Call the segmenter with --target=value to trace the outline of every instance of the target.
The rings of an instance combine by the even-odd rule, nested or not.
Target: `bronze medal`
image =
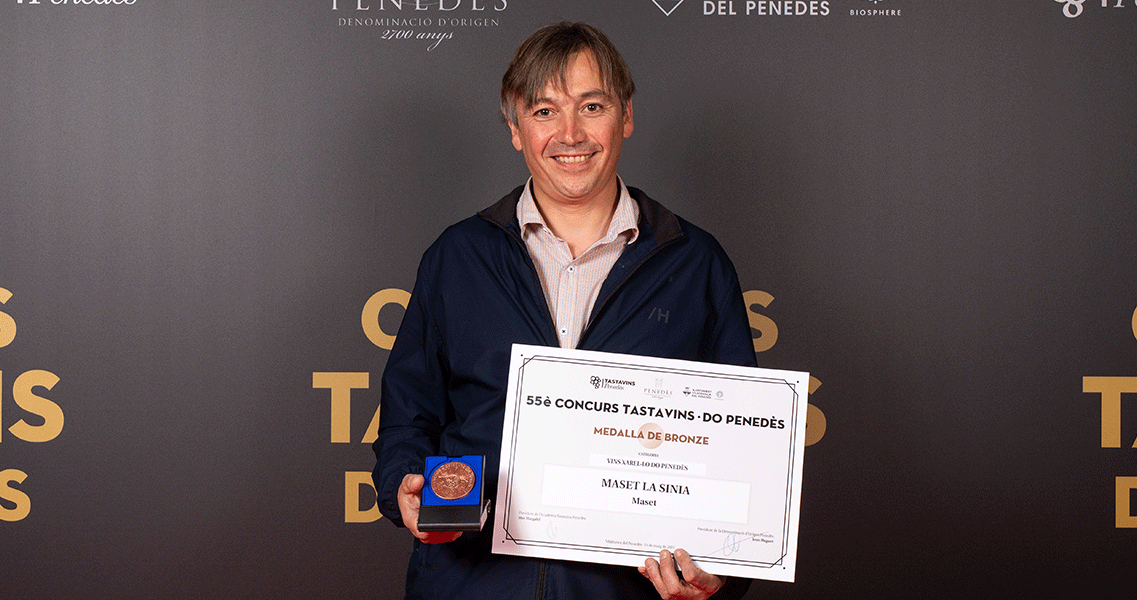
[[[475,484],[475,475],[470,466],[458,461],[451,461],[438,466],[434,470],[431,477],[431,488],[435,495],[443,500],[452,501],[466,496],[473,488]]]

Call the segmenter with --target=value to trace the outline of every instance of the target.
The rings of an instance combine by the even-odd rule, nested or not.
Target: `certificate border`
[[[513,475],[517,449],[516,441],[521,413],[522,392],[526,366],[532,361],[566,363],[583,366],[615,366],[631,371],[654,372],[693,375],[710,379],[719,379],[787,385],[792,393],[788,462],[783,522],[781,556],[773,562],[736,559],[703,555],[692,555],[693,559],[709,563],[769,569],[782,564],[789,552],[790,522],[794,504],[793,491],[794,471],[793,467],[796,457],[798,406],[801,396],[794,383],[782,378],[719,373],[689,368],[666,368],[634,364],[626,364],[619,361],[568,357],[541,354],[540,349],[533,347],[537,351],[531,356],[526,357],[523,350],[519,355],[522,360],[518,370],[516,392],[513,409],[513,423],[505,424],[511,427],[511,446],[508,458],[508,473],[503,510],[502,529],[506,539],[519,546],[544,547],[584,551],[601,554],[644,556],[644,550],[626,550],[611,547],[527,539],[515,537],[510,531],[514,479]],[[677,360],[648,357],[659,360],[672,361]],[[732,543],[724,543],[723,549],[728,548]],[[741,543],[745,538],[732,542]]]

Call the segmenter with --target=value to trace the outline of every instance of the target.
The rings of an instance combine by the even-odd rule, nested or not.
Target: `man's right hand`
[[[401,518],[404,524],[411,533],[422,542],[432,544],[438,544],[450,542],[455,540],[463,533],[460,531],[438,532],[422,532],[418,530],[417,524],[421,502],[421,493],[425,480],[422,475],[412,474],[406,474],[401,483],[397,495]]]

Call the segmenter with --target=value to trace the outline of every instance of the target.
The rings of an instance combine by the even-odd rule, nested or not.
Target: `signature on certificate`
[[[709,553],[709,556],[719,555],[726,556],[730,556],[741,551],[743,543],[752,541],[763,543],[774,543],[776,540],[775,536],[767,532],[754,534],[746,532],[727,532],[724,538],[723,545],[718,549]]]

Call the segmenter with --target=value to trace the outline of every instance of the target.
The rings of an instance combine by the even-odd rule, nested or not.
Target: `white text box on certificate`
[[[544,473],[542,499],[544,505],[677,518],[691,518],[713,505],[720,521],[734,523],[747,523],[750,485],[743,482],[725,481],[654,474],[645,476],[630,475],[626,472],[552,465],[547,465]]]

